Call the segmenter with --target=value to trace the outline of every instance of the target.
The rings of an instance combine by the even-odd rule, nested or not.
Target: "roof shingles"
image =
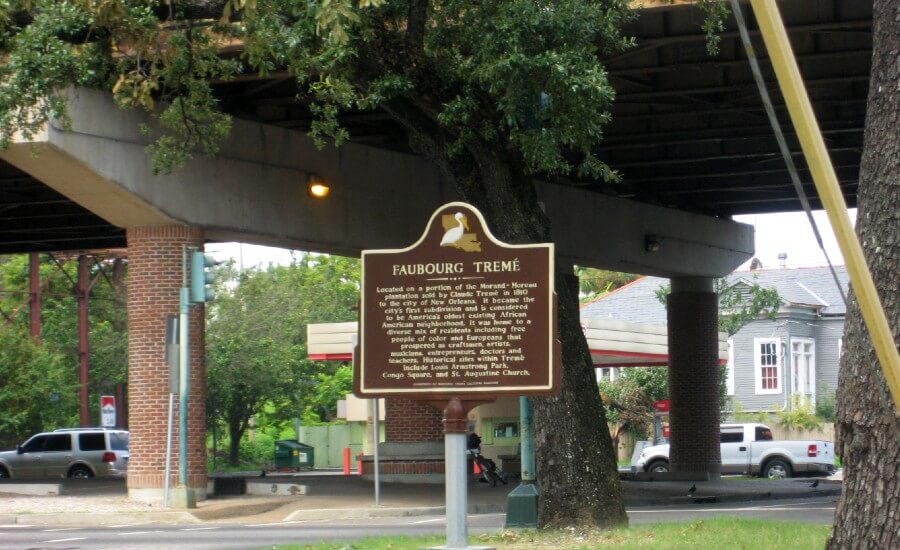
[[[790,305],[807,305],[821,308],[822,316],[844,316],[846,311],[840,292],[828,267],[764,269],[736,272],[727,277],[730,285],[743,281],[775,289],[783,300]],[[639,279],[581,307],[582,319],[606,318],[638,323],[665,324],[667,319],[665,307],[656,297],[656,289],[669,284],[669,279],[647,276]],[[849,282],[845,266],[834,266],[841,285],[841,290],[846,294]]]

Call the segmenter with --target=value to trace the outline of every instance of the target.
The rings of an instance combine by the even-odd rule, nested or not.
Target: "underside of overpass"
[[[720,55],[710,58],[700,26],[704,16],[690,5],[644,9],[629,30],[637,39],[637,47],[606,60],[611,80],[617,91],[612,120],[598,154],[623,176],[620,184],[558,179],[552,185],[572,186],[598,194],[723,218],[738,214],[797,210],[801,209],[769,126],[733,21],[723,35]],[[856,0],[808,0],[780,3],[796,55],[848,205],[854,206],[861,149],[871,51],[871,2]],[[0,160],[0,253],[69,250],[125,246],[123,226],[94,214],[77,201],[7,163]],[[239,119],[304,132],[309,129],[311,118],[308,107],[298,100],[296,84],[289,75],[275,71],[264,77],[252,73],[217,87],[226,110]],[[383,112],[344,113],[342,121],[350,131],[352,143],[390,151],[409,152],[404,131]],[[752,17],[749,24],[764,73],[813,207],[820,207],[776,85]],[[222,237],[292,246],[291,240],[276,236],[220,232]]]

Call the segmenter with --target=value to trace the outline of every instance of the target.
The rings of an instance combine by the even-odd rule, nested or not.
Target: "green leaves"
[[[731,336],[752,320],[763,318],[774,319],[781,304],[781,298],[775,288],[763,287],[755,282],[757,276],[753,275],[751,279],[741,279],[730,283],[728,278],[717,279],[714,284],[714,289],[719,297],[719,307],[718,330]],[[666,297],[672,289],[669,285],[664,285],[655,290],[655,295],[661,303],[666,304]]]
[[[72,425],[76,418],[78,390],[75,369],[69,368],[64,356],[48,348],[35,345],[23,328],[6,326],[0,329],[0,434],[19,443],[34,433],[47,429]]]
[[[456,133],[463,143],[468,137],[465,132],[473,112],[496,121],[499,136],[504,136],[520,154],[530,173],[569,174],[608,180],[617,177],[591,153],[602,137],[602,128],[609,121],[608,110],[615,94],[598,57],[604,50],[625,48],[629,42],[616,29],[629,16],[624,2],[597,2],[569,1],[548,3],[519,0],[503,2],[441,2],[441,11],[435,10],[435,25],[426,38],[426,52],[440,69],[446,85],[462,86],[472,90],[479,103],[477,107],[461,111],[455,99],[445,104],[438,118],[444,127]]]
[[[36,12],[32,24],[23,29],[10,28],[7,23],[2,47],[5,58],[0,66],[0,149],[7,147],[15,133],[19,132],[24,139],[30,139],[53,117],[66,124],[66,111],[61,92],[71,85],[91,85],[97,83],[102,62],[97,59],[97,48],[92,45],[82,45],[73,49],[62,37],[86,32],[91,23],[90,14],[72,3],[44,1],[36,2]]]
[[[721,38],[718,33],[724,32],[725,28],[724,23],[730,11],[726,0],[699,0],[698,5],[706,15],[702,27],[706,35],[707,39],[706,47],[709,55],[714,56],[718,55]]]
[[[359,264],[357,260],[339,257],[302,255],[291,265],[236,271],[230,266],[221,271],[220,297],[210,306],[207,329],[208,414],[210,422],[245,422],[268,404],[274,406],[275,416],[284,419],[321,411],[333,416],[337,400],[349,391],[349,369],[343,369],[331,362],[319,363],[306,359],[306,324],[313,322],[335,322],[355,319],[359,288]]]
[[[44,256],[40,268],[43,286],[41,346],[35,345],[29,334],[27,308],[20,307],[28,297],[28,255],[0,256],[0,310],[8,313],[18,311],[8,323],[0,317],[0,441],[10,437],[18,442],[38,431],[74,426],[78,420],[79,391],[78,370],[77,304],[71,282],[77,277],[75,262],[64,263],[59,267]],[[125,381],[127,354],[126,314],[123,296],[101,276],[97,284],[93,286],[89,302],[90,328],[90,412],[99,423],[99,412],[96,406],[100,394],[113,392],[115,384]],[[89,276],[96,277],[98,266],[93,264]]]
[[[176,2],[170,12],[141,0],[87,0],[76,2],[32,1],[34,20],[23,29],[10,27],[9,10],[21,9],[25,3],[6,0],[0,3],[7,33],[2,48],[7,57],[0,71],[0,147],[18,130],[28,139],[52,117],[65,121],[65,102],[59,92],[71,85],[84,85],[108,89],[122,107],[146,109],[160,120],[151,148],[154,172],[168,172],[188,161],[194,153],[215,154],[231,127],[212,91],[212,85],[244,72],[264,73],[285,68],[298,80],[300,94],[313,116],[310,133],[320,147],[331,141],[338,145],[350,137],[339,121],[342,113],[376,108],[396,99],[405,101],[434,123],[448,154],[465,154],[470,148],[486,142],[513,152],[528,173],[562,174],[608,181],[619,177],[595,156],[615,93],[599,60],[602,53],[626,49],[632,42],[617,29],[632,16],[626,0],[562,0],[552,3],[529,0],[438,0],[431,2],[423,25],[417,25],[421,40],[406,40],[408,3],[400,0],[227,0],[221,13],[202,14],[192,5],[193,21],[178,20],[190,10]],[[242,42],[242,59],[219,56],[223,45]]]
[[[609,292],[627,284],[636,279],[637,276],[631,274],[586,267],[576,266],[575,272],[579,279],[579,292],[581,304],[593,300]]]

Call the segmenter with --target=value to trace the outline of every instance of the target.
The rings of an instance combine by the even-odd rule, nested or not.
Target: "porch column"
[[[203,233],[201,229],[187,226],[129,227],[127,233],[129,268],[127,277],[128,307],[128,393],[130,440],[130,455],[127,482],[129,498],[160,503],[163,496],[169,384],[169,369],[163,357],[166,315],[179,313],[179,290],[182,285],[182,245],[203,247]],[[190,310],[190,350],[191,373],[188,430],[187,482],[199,501],[206,496],[204,329],[204,307],[199,305]],[[170,488],[177,484],[178,460],[178,409],[176,396]]]
[[[670,466],[673,472],[708,473],[711,478],[718,478],[721,471],[719,431],[720,420],[717,318],[718,298],[713,288],[713,278],[683,277],[671,279],[671,291],[667,303],[669,364],[668,373],[669,396],[671,405],[670,416]]]

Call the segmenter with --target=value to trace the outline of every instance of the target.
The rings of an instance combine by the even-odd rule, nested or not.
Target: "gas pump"
[[[667,399],[654,402],[652,406],[654,413],[654,444],[656,445],[668,443],[670,434],[669,429],[669,421],[670,401]]]

